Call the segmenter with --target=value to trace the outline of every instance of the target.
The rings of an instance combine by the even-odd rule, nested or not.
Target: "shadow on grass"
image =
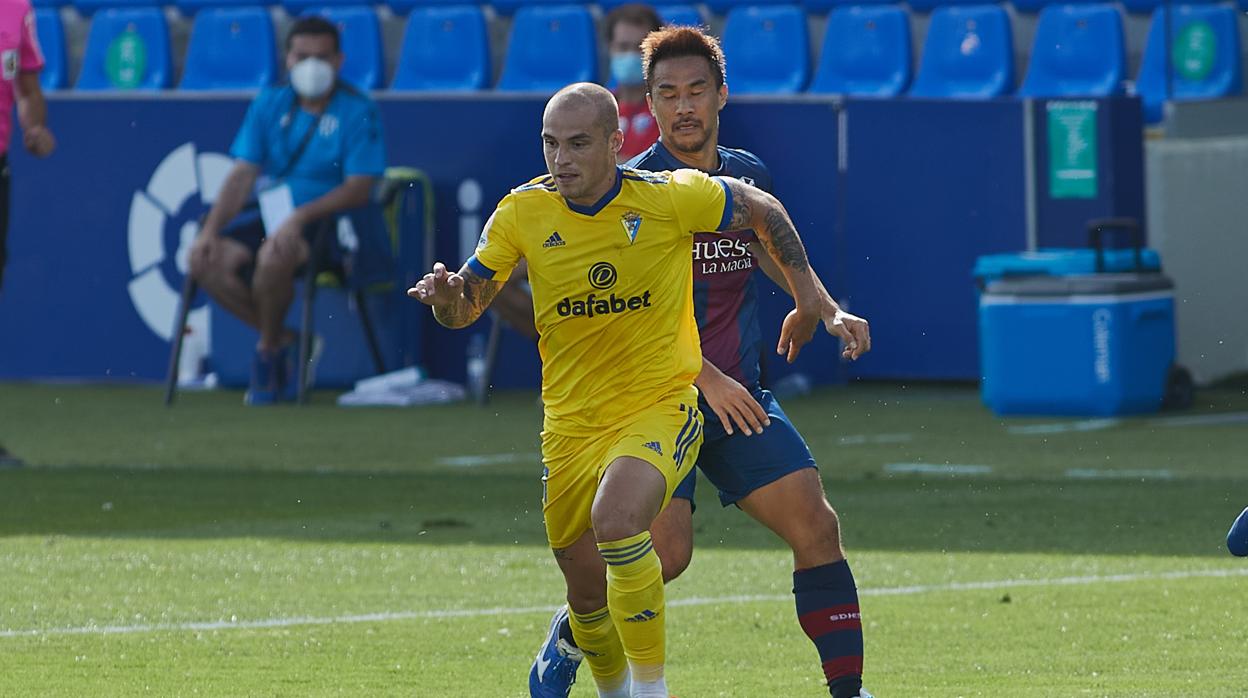
[[[145,470],[91,467],[0,469],[0,536],[64,536],[178,539],[257,537],[303,541],[404,543],[422,545],[544,545],[538,477],[500,470],[442,473],[360,474],[187,469]],[[990,479],[932,480],[905,477],[828,480],[829,497],[842,516],[847,546],[856,550],[1102,554],[1201,556],[1222,555],[1226,527],[1248,498],[1242,480],[1188,480],[1135,482]],[[778,549],[781,543],[735,508],[721,509],[708,482],[701,481],[695,525],[697,546],[742,549]]]

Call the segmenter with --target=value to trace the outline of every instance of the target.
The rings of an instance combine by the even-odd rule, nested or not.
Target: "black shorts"
[[[220,233],[224,236],[242,244],[251,251],[252,261],[240,269],[239,274],[249,284],[255,271],[255,256],[266,238],[266,230],[258,208],[250,208],[241,213]],[[316,234],[321,226],[330,226],[326,232],[326,249],[320,271],[336,271],[342,268],[343,253],[336,234],[336,217],[328,217],[308,225],[304,228],[303,235],[310,247],[314,245]],[[306,271],[306,267],[300,267],[294,274],[299,277]]]

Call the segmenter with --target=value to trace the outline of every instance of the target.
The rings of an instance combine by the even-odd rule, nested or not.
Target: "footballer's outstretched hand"
[[[836,308],[834,312],[825,315],[823,319],[826,330],[843,341],[844,347],[842,354],[844,359],[855,360],[864,354],[870,351],[871,343],[869,323],[864,319]]]
[[[411,288],[407,291],[407,295],[418,300],[423,304],[436,307],[450,304],[463,299],[464,279],[457,273],[448,271],[444,263],[436,262],[432,272],[427,274]]]
[[[804,312],[799,309],[793,309],[783,321],[777,349],[778,355],[785,356],[788,363],[792,363],[798,355],[802,346],[811,341],[821,319],[817,314]]]
[[[702,370],[695,382],[710,408],[716,415],[728,435],[734,434],[734,425],[746,436],[763,433],[763,428],[770,425],[769,416],[752,394],[740,383],[725,374],[704,357]]]

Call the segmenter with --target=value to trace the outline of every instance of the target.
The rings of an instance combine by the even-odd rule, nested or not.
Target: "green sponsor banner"
[[[1172,59],[1175,72],[1188,81],[1200,81],[1206,78],[1213,69],[1216,50],[1216,37],[1210,24],[1203,21],[1197,21],[1182,27],[1174,39],[1172,47]]]
[[[106,73],[111,84],[117,89],[132,89],[139,86],[145,74],[147,57],[145,44],[143,40],[133,28],[129,28],[113,39],[109,46],[106,58]]]
[[[1098,105],[1093,101],[1051,101],[1046,104],[1047,128],[1049,147],[1049,193],[1052,198],[1095,198],[1097,194],[1098,171],[1096,118]]]

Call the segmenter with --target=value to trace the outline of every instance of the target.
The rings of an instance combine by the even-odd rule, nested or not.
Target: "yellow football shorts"
[[[663,474],[667,484],[662,507],[667,505],[676,487],[690,471],[696,461],[703,440],[701,415],[697,408],[696,391],[691,389],[688,393],[648,409],[616,430],[588,437],[571,437],[546,431],[542,432],[543,474],[543,511],[549,543],[554,550],[569,547],[591,528],[591,509],[599,483],[609,465],[618,458],[628,456],[650,463]]]

